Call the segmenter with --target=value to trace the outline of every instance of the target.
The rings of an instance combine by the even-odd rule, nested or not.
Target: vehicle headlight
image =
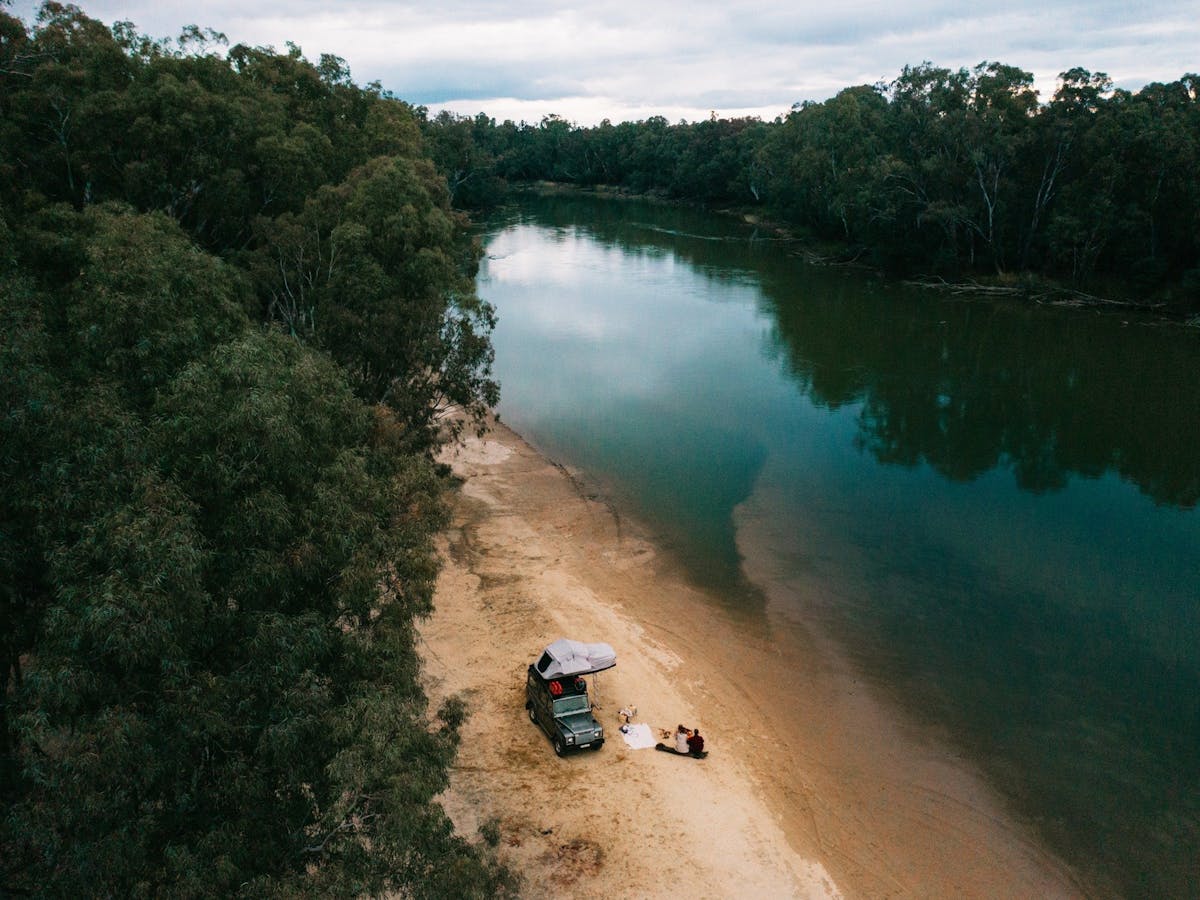
[[[604,736],[604,732],[603,727],[597,727],[596,732],[596,736],[601,738]]]
[[[572,734],[568,734],[566,737],[566,744],[575,744],[575,736]]]

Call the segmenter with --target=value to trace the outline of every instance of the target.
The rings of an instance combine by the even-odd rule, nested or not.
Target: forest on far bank
[[[867,262],[893,274],[957,278],[984,276],[1006,283],[1027,274],[1055,280],[1076,290],[1106,293],[1187,316],[1200,311],[1200,75],[1188,74],[1169,84],[1153,83],[1136,92],[1115,89],[1107,75],[1075,68],[1062,72],[1054,97],[1041,103],[1030,73],[995,61],[956,71],[926,63],[906,67],[892,83],[849,87],[824,102],[804,102],[770,123],[750,117],[670,124],[663,117],[583,128],[554,115],[532,124],[440,113],[421,117],[427,143],[459,207],[484,208],[499,203],[513,183],[541,180],[584,186],[606,186],[712,207],[757,208],[801,237],[839,244],[839,257]]]
[[[225,44],[222,36],[189,26],[178,40],[151,40],[126,22],[108,27],[72,6],[49,2],[30,26],[0,9],[0,896],[375,896],[496,898],[515,895],[516,877],[495,861],[496,827],[460,837],[434,797],[445,788],[466,710],[457,697],[431,711],[421,688],[414,621],[430,612],[439,562],[433,538],[447,523],[448,473],[433,454],[460,427],[478,424],[498,399],[491,373],[493,312],[473,291],[478,249],[426,152],[413,108],[375,86],[357,87],[340,58]]]

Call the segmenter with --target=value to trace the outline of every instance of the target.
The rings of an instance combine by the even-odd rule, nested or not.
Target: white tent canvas
[[[616,663],[615,650],[607,643],[586,643],[563,638],[555,641],[547,646],[535,666],[542,678],[549,680],[566,676],[581,675],[597,672],[613,667]]]

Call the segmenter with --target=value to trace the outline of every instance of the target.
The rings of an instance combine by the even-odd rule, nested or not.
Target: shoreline
[[[455,692],[466,698],[470,712],[444,804],[461,835],[471,840],[488,821],[499,825],[499,857],[524,874],[529,893],[570,891],[577,896],[661,896],[681,891],[730,896],[1080,896],[1086,893],[1068,867],[1037,844],[969,765],[879,701],[830,643],[802,622],[777,614],[770,571],[749,572],[768,596],[767,616],[748,622],[694,585],[639,524],[581,489],[579,480],[503,425],[495,424],[483,441],[473,437],[444,457],[464,483],[454,503],[454,523],[441,544],[444,565],[432,616],[420,629],[426,688],[433,706]],[[558,760],[544,735],[524,717],[523,669],[544,645],[561,636],[613,644],[618,667],[597,677],[596,713],[609,738],[601,750]],[[702,728],[711,753],[705,761],[680,760],[624,746],[615,711],[629,702],[639,707],[638,720],[663,728],[682,722]]]
[[[775,239],[792,245],[794,254],[810,265],[858,269],[873,273],[892,282],[932,291],[971,302],[999,300],[1140,317],[1154,325],[1173,325],[1190,328],[1200,327],[1200,314],[1171,311],[1169,301],[1136,299],[1134,285],[1117,285],[1129,295],[1126,299],[1101,296],[1077,289],[1060,280],[1045,274],[1012,272],[1001,275],[980,273],[950,281],[934,273],[915,273],[907,277],[888,276],[878,266],[858,262],[864,251],[831,241],[799,237],[793,226],[761,214],[761,208],[745,206],[708,206],[699,202],[672,198],[655,192],[639,193],[617,186],[580,184],[539,180],[531,182],[519,182],[511,189],[517,193],[526,192],[539,196],[586,196],[615,201],[639,201],[662,206],[696,209],[736,219],[775,234]]]

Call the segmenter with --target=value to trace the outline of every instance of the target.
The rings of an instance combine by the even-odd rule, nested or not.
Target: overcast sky
[[[376,80],[405,100],[437,109],[535,122],[552,112],[584,125],[665,115],[670,121],[750,114],[772,119],[802,100],[824,100],[845,86],[893,80],[904,65],[928,60],[951,69],[995,60],[1031,71],[1044,101],[1054,92],[1057,73],[1075,66],[1108,73],[1117,86],[1135,90],[1151,81],[1170,81],[1200,69],[1200,0],[963,2],[959,0],[843,0],[839,3],[796,0],[712,3],[701,0],[528,0],[518,3],[489,0],[427,0],[418,4],[393,0],[263,0],[78,2],[87,14],[108,24],[126,19],[154,37],[175,37],[183,25],[194,24],[225,33],[230,42],[283,48],[290,39],[314,62],[325,52],[345,58],[357,84]],[[10,10],[30,23],[40,3],[16,0]]]

